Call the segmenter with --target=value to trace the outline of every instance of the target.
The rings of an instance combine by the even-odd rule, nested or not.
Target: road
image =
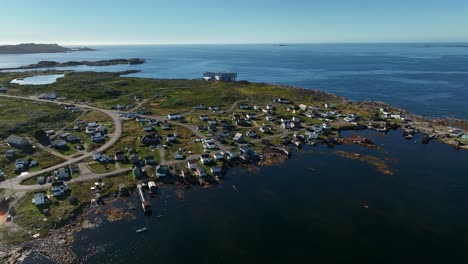
[[[81,161],[93,155],[91,152],[79,157],[70,159],[64,162],[39,171],[33,172],[21,177],[17,177],[13,179],[4,181],[0,183],[0,189],[19,189],[23,188],[20,183],[25,180],[34,177],[38,175],[56,170],[62,167],[70,165]],[[112,120],[114,124],[115,130],[110,140],[96,150],[95,152],[102,152],[106,150],[115,144],[121,136],[122,132],[122,122],[119,116],[118,112],[110,110],[101,109],[96,107],[80,104],[74,104],[78,107],[98,111],[103,113],[109,116]],[[9,98],[35,101],[47,103],[58,104],[60,105],[65,103],[54,101],[46,100],[30,97],[23,97],[19,96],[7,95],[0,94],[1,97],[5,97]]]
[[[50,172],[69,165],[80,162],[94,154],[90,152],[76,158],[71,158],[67,157],[68,160],[64,162],[36,172],[30,173],[24,176],[19,176],[13,179],[4,181],[0,183],[0,189],[12,190],[18,194],[50,187],[50,184],[40,185],[22,185],[21,183],[28,179],[44,173]],[[81,104],[75,104],[77,107],[101,112],[109,116],[112,120],[114,124],[115,130],[110,140],[96,150],[94,152],[103,152],[112,146],[118,141],[122,134],[122,121],[120,118],[120,111],[102,109],[97,107]],[[69,183],[76,183],[89,181],[129,172],[132,168],[117,168],[116,170],[102,174],[94,173],[87,171],[79,176],[69,181]],[[165,120],[174,125],[183,127],[190,130],[199,138],[207,138],[197,130],[195,125],[187,124],[169,120],[164,116],[145,116],[149,118],[155,118],[159,120]],[[162,148],[158,148],[161,155],[161,165],[173,165],[186,162],[189,160],[197,159],[200,155],[191,155],[184,160],[172,161],[167,161],[165,158],[165,150]],[[62,105],[66,102],[61,102],[45,100],[32,97],[25,97],[0,94],[1,97],[42,102]],[[219,150],[232,150],[232,147],[226,146],[217,141],[216,140]],[[290,132],[283,132],[283,133],[266,137],[266,139],[270,139],[291,134]],[[227,112],[232,112],[238,103],[247,101],[245,100],[241,100],[233,103]],[[256,140],[251,143],[257,143],[261,140]]]

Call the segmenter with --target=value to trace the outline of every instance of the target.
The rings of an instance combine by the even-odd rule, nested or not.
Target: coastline
[[[413,121],[409,124],[414,128],[419,130],[414,133],[424,133],[428,135],[440,131],[444,131],[449,126],[456,126],[467,131],[468,127],[468,123],[466,120],[450,119],[436,119],[432,120],[421,116],[414,115],[405,110],[394,107],[382,102],[356,102],[351,104],[359,108],[388,108],[393,111],[400,112]],[[82,220],[69,220],[73,222],[61,228],[52,231],[52,235],[47,235],[44,239],[51,239],[52,243],[56,243],[68,246],[72,241],[73,233],[79,230]],[[337,137],[333,141],[329,141],[329,137],[317,141],[316,143],[326,144],[330,146],[345,144],[356,144],[373,146],[372,142],[365,143],[366,139],[352,140],[346,143],[336,139],[343,139],[340,133],[347,130],[368,129],[364,124],[360,126],[351,125],[348,127],[343,126],[343,129],[338,129]],[[255,160],[253,164],[258,164],[262,166],[278,165],[278,158],[281,157],[281,160],[285,160],[285,156],[274,152],[266,152],[270,144],[264,144],[263,149],[265,152],[260,153],[266,157],[259,163]],[[302,89],[306,95],[309,93],[314,96],[326,95],[339,100],[347,101],[346,98],[320,91],[308,90]],[[456,143],[448,137],[438,137],[438,139],[444,143],[452,145]],[[276,146],[283,146],[290,149],[292,141],[286,139]],[[72,263],[77,260],[71,251],[69,255],[67,252],[67,259]],[[38,246],[33,242],[26,242],[23,247],[27,248],[31,247],[34,248]],[[297,89],[302,90],[299,88],[294,88],[286,86],[280,86],[286,89]],[[468,145],[457,145],[463,149],[468,149]],[[84,210],[85,211],[89,210],[89,205],[86,205]],[[79,215],[77,219],[80,219],[81,215],[86,216],[85,212]],[[13,255],[17,256],[18,251],[12,251]],[[52,253],[49,252],[44,255],[48,255],[53,257]],[[289,131],[288,136],[292,136],[292,131]],[[396,127],[402,127],[399,123]],[[61,103],[71,103],[65,101]],[[350,155],[344,153],[343,156]],[[32,241],[42,241],[40,239]],[[39,247],[39,251],[44,250]],[[379,120],[377,123],[383,122]],[[176,125],[178,122],[174,122]]]

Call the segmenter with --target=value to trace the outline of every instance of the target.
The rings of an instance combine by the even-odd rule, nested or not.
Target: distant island
[[[15,45],[6,45],[0,46],[0,54],[23,54],[46,53],[61,53],[77,51],[93,51],[95,50],[87,47],[68,48],[61,46],[57,44],[44,44],[26,43]]]
[[[0,69],[1,70],[20,70],[29,69],[52,68],[62,67],[81,66],[83,65],[88,66],[106,66],[124,64],[134,65],[138,64],[142,64],[146,61],[144,59],[136,58],[129,59],[113,59],[109,60],[91,61],[70,61],[66,62],[46,61],[39,61],[38,63],[32,64],[27,65],[14,68],[4,68]]]

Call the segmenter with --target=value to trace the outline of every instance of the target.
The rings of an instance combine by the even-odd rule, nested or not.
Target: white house
[[[167,142],[171,142],[175,141],[175,135],[173,134],[168,134],[167,137]]]
[[[177,120],[183,117],[182,116],[182,115],[178,113],[173,113],[175,114],[168,114],[167,117],[169,120]]]
[[[307,110],[308,106],[304,104],[300,104],[299,107],[300,110],[305,111]]]
[[[318,138],[318,134],[315,132],[309,132],[305,135],[309,138],[307,139],[316,139]]]
[[[268,110],[274,110],[274,106],[272,105],[267,105],[266,108]]]
[[[273,121],[276,119],[272,116],[266,116],[266,120],[269,121]]]
[[[221,168],[219,167],[212,167],[209,169],[212,171],[210,172],[214,174],[221,173]]]
[[[224,156],[220,153],[215,153],[212,155],[215,160],[220,160],[224,159]]]
[[[244,141],[243,136],[241,133],[236,133],[234,137],[233,138],[234,142],[236,142],[240,143]]]
[[[253,120],[256,119],[256,115],[254,114],[246,114],[246,118],[249,120]]]
[[[325,103],[327,104],[324,104],[324,107],[328,109],[334,108],[334,105],[329,103]]]

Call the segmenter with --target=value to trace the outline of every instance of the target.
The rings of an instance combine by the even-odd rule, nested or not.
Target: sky
[[[468,42],[468,0],[287,0],[41,0],[0,0],[0,44],[37,43],[82,44],[190,44],[247,43],[336,43],[365,42]]]

